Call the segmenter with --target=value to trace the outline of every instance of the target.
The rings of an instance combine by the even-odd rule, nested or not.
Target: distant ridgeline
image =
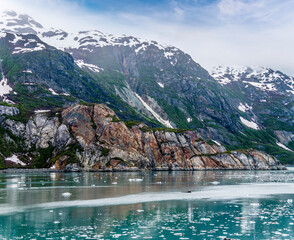
[[[187,54],[172,46],[161,45],[154,41],[146,41],[138,38],[126,36],[117,37],[97,31],[87,31],[72,33],[53,29],[47,30],[29,16],[10,11],[0,14],[0,96],[1,100],[0,105],[0,167],[14,162],[9,160],[4,164],[4,159],[10,158],[14,155],[24,157],[23,162],[36,166],[51,166],[61,153],[75,151],[69,158],[81,166],[93,167],[96,155],[87,164],[81,159],[90,157],[85,152],[85,146],[73,132],[76,128],[65,122],[62,113],[71,106],[88,105],[88,111],[97,103],[106,105],[116,113],[111,123],[124,123],[136,126],[143,124],[145,130],[140,130],[144,136],[148,128],[156,138],[156,146],[162,157],[155,158],[148,155],[153,147],[145,142],[142,146],[137,142],[141,155],[154,162],[140,167],[154,168],[158,160],[168,165],[159,165],[165,168],[177,168],[172,162],[185,161],[179,159],[193,159],[201,157],[204,168],[210,166],[201,154],[227,153],[233,159],[232,151],[243,149],[256,149],[274,156],[283,163],[294,163],[294,78],[268,68],[232,67],[217,67],[210,74],[197,63]],[[178,135],[187,138],[186,131],[176,129],[190,130],[206,143],[221,144],[223,149],[209,152],[193,149],[194,155],[187,157],[185,153],[186,149]],[[55,143],[60,126],[68,131],[71,141],[59,148]],[[176,135],[175,139],[160,143],[157,137],[158,133]],[[226,168],[225,160],[208,158],[217,163],[210,165]],[[135,148],[126,150],[130,158],[111,162],[125,161],[132,158],[132,152],[139,150]],[[182,146],[181,154],[176,154],[172,144]],[[186,163],[178,168],[196,168],[192,163]],[[247,158],[252,157],[252,150],[242,150]],[[99,160],[102,168],[112,165]],[[101,138],[102,131],[94,134],[97,139]],[[257,167],[253,163],[246,166],[253,169]],[[112,152],[94,148],[105,154]],[[51,127],[40,128],[49,122]],[[91,140],[91,144],[104,146],[100,144]],[[97,127],[93,119],[92,127]],[[171,160],[166,160],[165,156],[169,156]],[[240,165],[232,163],[230,167]],[[48,144],[37,144],[44,141]],[[165,151],[165,143],[169,150]],[[83,129],[87,132],[93,130]],[[119,156],[109,155],[114,158]]]

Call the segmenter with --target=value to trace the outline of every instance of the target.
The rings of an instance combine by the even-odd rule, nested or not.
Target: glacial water
[[[294,168],[286,171],[216,171],[174,172],[90,173],[34,173],[0,174],[0,239],[140,239],[164,239],[168,240],[201,239],[294,239],[294,213],[293,209],[294,189]]]

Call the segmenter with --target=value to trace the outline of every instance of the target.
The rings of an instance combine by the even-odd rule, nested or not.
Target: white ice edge
[[[294,194],[294,183],[260,183],[254,184],[228,185],[218,185],[207,187],[202,190],[189,193],[181,192],[151,193],[144,193],[128,195],[117,197],[106,198],[87,200],[61,201],[30,205],[22,207],[18,206],[6,206],[0,208],[0,215],[4,215],[19,212],[23,212],[27,210],[38,209],[55,209],[73,207],[95,207],[108,206],[125,205],[143,203],[156,202],[182,200],[201,200],[205,199],[206,201],[211,200],[223,200],[246,199],[266,198],[272,195]]]

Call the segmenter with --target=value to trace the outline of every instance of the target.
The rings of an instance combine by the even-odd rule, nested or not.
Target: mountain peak
[[[0,30],[3,32],[13,33],[22,34],[37,34],[40,29],[43,29],[43,26],[28,15],[18,13],[12,10],[10,10],[2,13],[0,17]]]
[[[279,71],[276,71],[270,68],[257,66],[218,66],[213,68],[210,73],[212,77],[216,80],[222,85],[231,84],[234,82],[238,82],[253,86],[260,90],[265,91],[278,92],[278,89],[282,87],[281,93],[285,92],[294,94],[294,78],[283,73]]]

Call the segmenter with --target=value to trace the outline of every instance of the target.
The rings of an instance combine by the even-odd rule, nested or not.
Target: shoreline
[[[0,174],[13,173],[67,173],[88,172],[95,172],[93,173],[102,172],[178,172],[183,171],[187,172],[188,171],[192,172],[205,171],[258,171],[279,171],[288,170],[287,166],[283,166],[283,167],[275,169],[230,169],[226,168],[222,169],[101,169],[97,170],[93,169],[82,169],[74,171],[65,170],[49,169],[45,168],[35,169],[17,169],[11,168],[0,170]]]

